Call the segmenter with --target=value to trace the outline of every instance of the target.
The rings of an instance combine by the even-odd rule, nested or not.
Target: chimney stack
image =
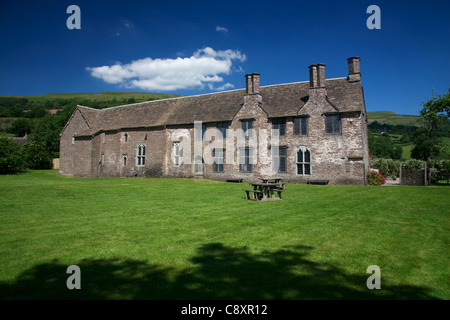
[[[320,64],[314,64],[309,66],[310,72],[310,88],[324,88],[326,87],[325,82],[325,64],[324,64],[318,63]]]
[[[351,57],[347,59],[348,61],[348,79],[350,82],[359,81],[361,80],[360,67],[360,57]]]
[[[318,87],[318,80],[317,69],[317,65],[311,65],[309,66],[310,74],[310,86],[311,88],[315,88]]]
[[[259,85],[260,73],[252,73],[246,75],[246,86],[247,94],[259,94]]]
[[[319,63],[318,65],[317,63],[318,73],[318,86],[324,88],[326,87],[325,82],[325,64]]]

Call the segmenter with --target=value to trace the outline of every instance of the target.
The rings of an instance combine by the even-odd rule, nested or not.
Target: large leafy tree
[[[427,101],[422,103],[423,107],[420,113],[423,122],[425,122],[427,128],[430,136],[434,134],[440,126],[446,123],[450,115],[450,91],[443,95],[434,95],[433,93],[433,98]]]
[[[38,121],[35,128],[32,132],[32,141],[39,145],[44,146],[47,150],[51,152],[55,152],[59,151],[59,135],[68,120],[74,109],[74,107],[67,107],[61,112],[55,115],[48,115],[44,117]]]
[[[450,114],[450,91],[443,95],[433,95],[433,98],[427,101],[422,103],[423,108],[420,112],[421,118],[425,125],[424,129],[416,131],[413,137],[414,146],[411,152],[412,157],[418,159],[427,161],[431,158],[436,158],[440,156],[442,142],[438,132],[440,127],[447,124]]]

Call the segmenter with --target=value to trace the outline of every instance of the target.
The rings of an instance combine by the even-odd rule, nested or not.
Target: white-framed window
[[[297,151],[297,174],[300,175],[311,175],[311,152],[309,148],[305,147],[300,147]]]
[[[146,154],[146,146],[142,144],[139,144],[137,147],[136,165],[139,166],[145,166]]]
[[[172,157],[174,166],[180,166],[180,143],[178,142],[174,142],[172,152]]]

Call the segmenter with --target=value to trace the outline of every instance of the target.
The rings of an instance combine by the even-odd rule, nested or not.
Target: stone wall
[[[83,130],[88,128],[85,121],[82,116],[79,110],[76,109],[70,119],[68,124],[61,134],[60,141],[60,153],[59,174],[69,176],[73,175],[74,169],[74,155],[75,145],[73,139],[74,135]]]
[[[402,169],[401,171],[400,184],[403,185],[426,186],[425,171],[426,170],[406,170]]]

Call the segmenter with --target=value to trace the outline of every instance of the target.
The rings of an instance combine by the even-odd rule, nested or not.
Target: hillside
[[[0,96],[0,101],[3,98],[19,98],[27,99],[30,104],[41,104],[47,102],[59,103],[57,101],[66,101],[68,100],[83,101],[109,102],[113,101],[118,103],[123,102],[127,102],[131,99],[137,102],[139,102],[177,97],[180,95],[168,94],[163,94],[140,92],[102,92],[98,93],[52,93],[39,95],[5,96]]]
[[[61,109],[74,108],[77,104],[99,109],[134,103],[177,97],[180,95],[137,92],[101,92],[99,93],[55,93],[39,95],[5,96],[0,96],[0,118],[16,118],[20,117],[31,118],[40,118],[49,113],[54,113]]]
[[[378,111],[374,112],[367,112],[368,120],[369,124],[376,121],[382,124],[397,125],[415,126],[419,127],[423,125],[418,121],[420,118],[419,116],[409,115],[400,115],[390,111]]]

